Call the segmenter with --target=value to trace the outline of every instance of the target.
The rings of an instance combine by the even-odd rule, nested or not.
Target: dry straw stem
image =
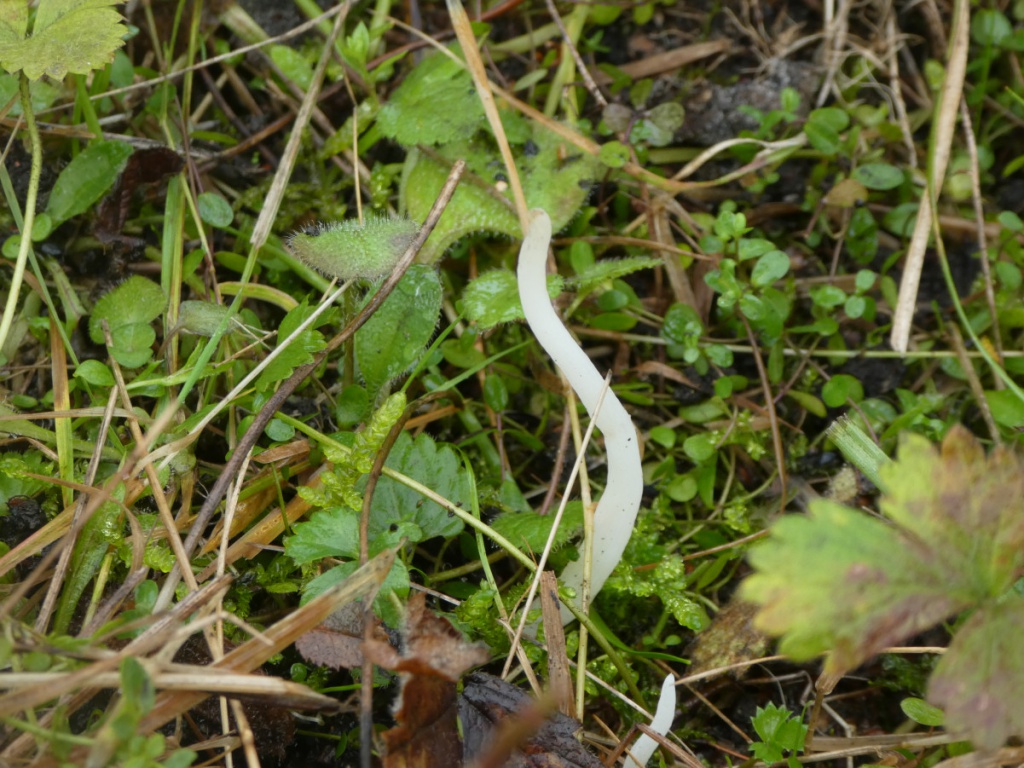
[[[969,5],[967,0],[955,0],[948,55],[946,75],[935,111],[930,139],[927,184],[918,211],[914,229],[905,259],[890,341],[892,348],[901,353],[907,352],[925,253],[932,231],[932,218],[937,212],[937,200],[942,188],[954,136],[957,114],[964,86],[969,43]]]
[[[466,65],[476,86],[476,90],[505,164],[518,218],[524,233],[528,226],[529,219],[526,201],[518,171],[493,96],[488,78],[467,15],[459,0],[445,0],[459,42],[466,60]]]

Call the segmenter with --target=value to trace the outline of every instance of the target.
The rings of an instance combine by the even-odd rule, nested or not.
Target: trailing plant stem
[[[22,111],[30,137],[31,155],[30,175],[18,253],[7,301],[0,324],[0,351],[4,346],[12,324],[31,247],[31,235],[34,224],[35,212],[42,166],[41,142],[31,103],[28,77],[22,72],[19,77]]]

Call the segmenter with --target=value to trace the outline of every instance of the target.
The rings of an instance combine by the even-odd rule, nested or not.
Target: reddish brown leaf
[[[467,643],[450,622],[427,609],[424,594],[414,594],[409,601],[406,622],[404,652],[399,656],[390,645],[379,641],[365,644],[365,654],[377,664],[400,673],[401,691],[396,706],[396,726],[382,734],[386,749],[383,763],[385,768],[454,768],[462,764],[462,749],[458,733],[456,698],[456,682],[464,672],[489,660],[489,654],[484,647]]]

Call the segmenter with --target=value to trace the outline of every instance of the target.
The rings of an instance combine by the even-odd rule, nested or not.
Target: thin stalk
[[[7,301],[0,324],[0,351],[4,347],[13,322],[32,242],[31,235],[34,223],[42,163],[41,141],[32,107],[28,79],[23,72],[19,76],[19,81],[22,109],[30,139],[31,151],[31,162],[29,184],[26,199],[23,225],[21,229],[21,239]]]

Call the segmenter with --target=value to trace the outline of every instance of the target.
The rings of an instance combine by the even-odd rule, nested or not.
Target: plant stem
[[[0,325],[0,352],[3,349],[12,324],[31,247],[31,234],[34,224],[35,212],[41,173],[42,158],[40,137],[32,108],[28,77],[22,72],[19,77],[22,110],[30,137],[31,153],[31,162],[29,184],[26,198],[23,225],[21,231],[21,240],[7,301]]]

